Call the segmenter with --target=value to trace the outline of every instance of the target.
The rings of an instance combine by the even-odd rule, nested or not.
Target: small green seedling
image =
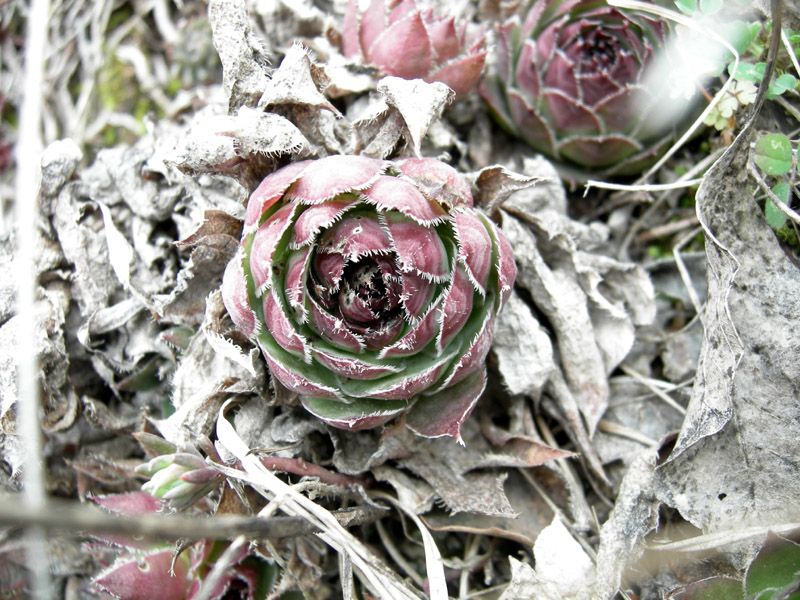
[[[774,195],[785,205],[790,205],[793,185],[794,161],[794,154],[791,140],[785,134],[776,134],[762,135],[756,142],[753,151],[753,162],[766,174],[778,180],[771,188]],[[786,223],[787,219],[785,214],[778,207],[772,199],[768,197],[765,203],[765,213],[767,221],[773,229],[780,230]]]

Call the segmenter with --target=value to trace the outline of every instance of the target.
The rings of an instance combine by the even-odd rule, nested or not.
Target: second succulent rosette
[[[482,83],[481,94],[499,123],[508,131],[521,138],[538,151],[556,160],[574,163],[588,169],[608,168],[619,164],[622,172],[634,172],[658,151],[655,147],[666,132],[660,125],[654,129],[654,111],[660,98],[653,98],[644,82],[647,68],[666,43],[668,29],[666,22],[638,13],[618,9],[594,0],[537,0],[523,3],[518,14],[497,28],[492,73]]]
[[[469,185],[453,168],[437,160],[411,158],[387,161],[365,157],[337,155],[288,165],[266,177],[250,197],[240,251],[225,272],[222,291],[225,304],[239,330],[258,342],[274,377],[299,397],[307,410],[333,426],[355,430],[377,426],[408,410],[406,424],[419,434],[431,437],[450,435],[459,439],[460,428],[485,387],[485,359],[492,342],[494,319],[513,288],[516,269],[510,245],[498,227],[483,213],[475,209]]]

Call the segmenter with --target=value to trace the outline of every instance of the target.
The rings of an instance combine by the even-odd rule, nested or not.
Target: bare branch
[[[317,531],[308,521],[300,517],[288,517],[278,516],[267,519],[229,515],[219,515],[205,519],[181,514],[167,515],[114,515],[81,503],[50,499],[38,509],[32,509],[13,497],[5,496],[0,513],[0,525],[35,526],[49,530],[62,529],[92,533],[112,533],[156,539],[233,539],[241,535],[249,539],[276,539],[310,534]],[[331,512],[341,525],[347,527],[374,521],[384,515],[383,511],[373,507],[365,506]]]

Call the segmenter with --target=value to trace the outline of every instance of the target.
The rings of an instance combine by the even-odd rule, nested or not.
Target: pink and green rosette
[[[498,227],[474,206],[469,185],[453,168],[437,160],[410,158],[389,161],[359,156],[334,156],[290,164],[266,177],[249,198],[240,250],[225,272],[222,290],[226,307],[238,329],[260,345],[274,379],[298,395],[305,409],[334,427],[356,430],[376,427],[406,412],[406,424],[418,434],[430,437],[450,435],[458,439],[461,425],[474,407],[486,384],[485,360],[491,345],[495,318],[513,288],[516,269],[510,245]]]

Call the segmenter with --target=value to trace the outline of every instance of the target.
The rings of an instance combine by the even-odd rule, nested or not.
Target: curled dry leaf
[[[232,342],[224,337],[225,330],[222,323],[225,312],[218,290],[207,298],[205,318],[199,330],[192,338],[180,361],[172,378],[172,392],[171,401],[176,410],[170,417],[153,421],[165,439],[180,447],[197,443],[197,436],[208,436],[213,432],[219,409],[225,401],[234,396],[263,395],[266,391],[266,378],[265,367],[252,347],[247,355]]]
[[[528,291],[534,305],[547,319],[546,325],[553,333],[560,367],[592,434],[608,404],[608,375],[627,355],[634,342],[636,327],[651,323],[655,316],[654,290],[642,267],[617,261],[599,252],[605,234],[601,228],[579,224],[554,210],[543,207],[531,213],[525,205],[514,205],[511,200],[507,203],[514,214],[504,213],[502,227],[508,236],[518,264],[520,275],[516,283]],[[514,365],[504,365],[502,359],[499,367],[517,382]],[[527,338],[537,340],[536,330],[529,325]],[[529,321],[533,317],[520,317]]]
[[[655,495],[654,463],[656,458],[654,450],[649,449],[642,452],[632,463],[622,482],[613,510],[600,532],[600,543],[596,559],[595,583],[591,591],[591,598],[612,598],[616,593],[620,585],[623,572],[642,552],[645,538],[658,524],[658,511],[659,503]]]
[[[421,157],[421,146],[423,138],[435,120],[439,118],[444,110],[454,100],[454,93],[443,84],[438,82],[426,83],[420,80],[407,80],[396,77],[386,77],[378,83],[378,91],[389,106],[395,107],[404,120],[410,142],[410,146],[415,156]]]
[[[519,600],[530,598],[553,600],[589,599],[588,589],[594,582],[594,564],[581,546],[570,533],[558,517],[538,535],[533,547],[535,568],[510,557],[512,569],[512,581],[502,595],[500,600]]]
[[[33,332],[22,331],[22,322],[18,316],[11,317],[0,328],[0,434],[0,444],[5,462],[9,465],[13,477],[25,461],[25,447],[22,439],[18,436],[15,412],[19,397],[18,369],[19,339],[23,336],[33,336],[32,346],[36,356],[40,383],[46,401],[45,423],[49,426],[55,426],[56,422],[63,419],[62,428],[71,425],[76,415],[73,400],[66,389],[67,383],[67,355],[63,330],[68,300],[64,293],[49,293],[34,306],[35,327]]]
[[[799,483],[796,470],[797,424],[800,420],[797,392],[800,370],[795,351],[800,342],[800,270],[787,256],[761,212],[754,208],[753,184],[745,180],[752,130],[747,129],[707,173],[698,192],[698,213],[706,235],[708,295],[704,317],[705,331],[699,365],[687,415],[672,454],[658,469],[658,498],[677,508],[687,520],[709,532],[743,526],[797,521]]]
[[[225,266],[235,253],[241,231],[241,222],[223,211],[211,210],[205,212],[203,224],[187,238],[175,244],[180,248],[191,248],[191,253],[178,275],[175,286],[168,295],[164,295],[154,298],[154,304],[164,321],[195,328],[201,324],[205,310],[205,299],[212,292],[218,288]]]
[[[251,30],[250,19],[244,0],[214,0],[209,3],[209,21],[212,29],[213,41],[223,66],[223,85],[228,97],[228,106],[231,113],[242,106],[255,106],[263,91],[267,81],[266,65],[268,61],[260,41],[256,39]]]

